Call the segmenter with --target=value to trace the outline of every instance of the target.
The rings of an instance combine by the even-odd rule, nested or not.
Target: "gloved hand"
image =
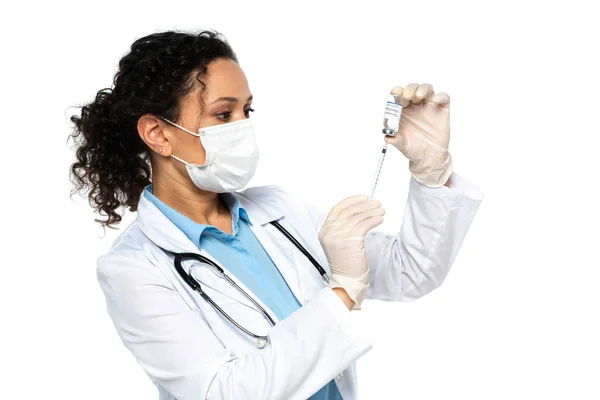
[[[411,83],[405,88],[397,86],[392,89],[391,93],[403,107],[398,133],[395,137],[386,137],[387,142],[398,148],[409,160],[409,168],[412,174],[417,181],[429,187],[441,187],[446,183],[452,172],[452,159],[448,149],[450,133],[450,98],[447,94],[442,92],[435,94],[432,85]]]
[[[330,288],[341,287],[355,303],[353,309],[359,309],[368,288],[368,264],[364,246],[364,238],[368,231],[382,223],[385,211],[377,200],[369,200],[367,195],[359,195],[346,198],[333,207],[319,233],[319,239],[328,260],[331,271],[330,281],[328,285]]]

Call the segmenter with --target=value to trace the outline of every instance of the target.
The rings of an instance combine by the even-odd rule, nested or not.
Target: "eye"
[[[231,114],[231,111],[227,111],[216,115],[218,118],[224,121],[226,121],[230,118]],[[251,117],[249,115],[250,112],[254,112],[255,110],[251,108],[250,108],[244,111],[247,118]]]
[[[216,115],[219,119],[224,120],[228,120],[230,116],[231,112],[227,111]]]

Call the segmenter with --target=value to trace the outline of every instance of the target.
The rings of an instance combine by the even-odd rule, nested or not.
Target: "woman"
[[[274,185],[241,190],[254,174],[258,157],[250,116],[252,95],[233,50],[217,32],[205,31],[198,34],[167,32],[149,35],[134,42],[129,53],[121,59],[112,90],[104,89],[73,118],[78,158],[70,170],[77,190],[89,190],[89,199],[99,213],[107,217],[100,223],[112,227],[120,221],[119,208],[137,211],[137,219],[120,235],[109,252],[98,259],[97,275],[107,302],[107,309],[121,339],[159,389],[160,399],[357,399],[355,361],[372,348],[351,316],[365,298],[406,301],[422,296],[439,286],[450,268],[482,198],[475,186],[452,172],[448,146],[449,96],[434,92],[430,85],[413,85],[393,91],[405,106],[398,137],[388,140],[409,158],[412,175],[403,226],[396,236],[370,230],[382,222],[384,212],[379,203],[360,194],[341,201],[325,216]],[[212,262],[224,269],[225,277],[205,262]]]

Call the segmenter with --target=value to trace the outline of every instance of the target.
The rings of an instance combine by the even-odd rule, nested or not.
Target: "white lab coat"
[[[330,274],[328,263],[318,239],[318,232],[326,216],[275,186],[252,187],[236,194],[253,224],[251,228],[270,256],[303,307],[272,327],[263,316],[252,308],[251,303],[225,282],[204,268],[194,268],[190,271],[215,301],[241,325],[257,334],[269,333],[270,345],[258,350],[255,340],[238,330],[180,278],[173,266],[173,258],[158,247],[173,252],[198,252],[197,246],[142,195],[139,202],[137,218],[117,239],[109,252],[98,259],[97,276],[106,298],[108,312],[123,342],[159,389],[159,400],[244,399],[280,399],[285,400],[306,399],[333,378],[344,400],[357,400],[357,387],[355,361],[372,348],[365,329],[357,325],[355,310],[351,313],[332,290],[326,287],[318,272],[306,257],[269,222],[277,219]],[[398,233],[390,234],[372,230],[364,239],[370,269],[367,299],[409,301],[424,295],[438,287],[447,275],[482,199],[480,189],[453,172],[450,187],[428,188],[411,178],[403,222]],[[229,272],[230,277],[247,292],[277,321],[270,309]],[[205,250],[199,252],[214,260]]]

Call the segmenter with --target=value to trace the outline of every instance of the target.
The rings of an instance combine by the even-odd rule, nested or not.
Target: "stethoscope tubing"
[[[263,348],[268,342],[268,336],[257,335],[243,327],[226,312],[203,291],[200,284],[189,274],[183,269],[182,262],[189,259],[206,263],[218,272],[212,271],[225,280],[254,305],[256,306],[265,318],[267,318],[271,325],[275,326],[276,322],[273,319],[260,304],[256,301],[229,277],[220,266],[211,260],[204,256],[196,253],[187,252],[185,253],[176,253],[174,259],[174,265],[177,272],[182,278],[192,289],[196,291],[222,315],[235,326],[243,332],[257,340],[258,347]],[[321,275],[324,281],[328,282],[326,272],[305,248],[284,228],[276,221],[270,222],[300,250],[312,263]]]

